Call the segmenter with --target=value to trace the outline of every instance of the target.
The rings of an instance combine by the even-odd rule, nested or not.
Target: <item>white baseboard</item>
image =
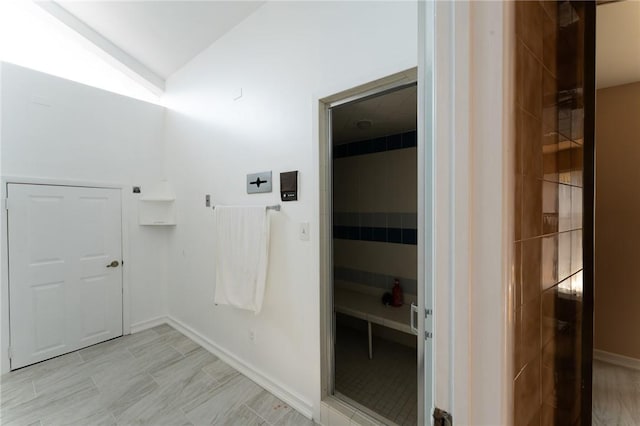
[[[620,366],[637,370],[640,370],[640,359],[633,358],[613,353],[600,350],[594,350],[593,357],[597,360]]]
[[[257,370],[252,366],[238,359],[233,355],[210,340],[194,329],[171,317],[165,317],[166,323],[173,327],[194,341],[256,383],[289,405],[307,418],[312,419],[313,415],[313,409],[312,404],[300,397],[279,383],[274,379]]]
[[[168,323],[168,316],[161,316],[147,320],[141,321],[137,323],[131,325],[130,329],[132,334],[135,333],[146,330],[150,328],[156,327],[156,326]]]

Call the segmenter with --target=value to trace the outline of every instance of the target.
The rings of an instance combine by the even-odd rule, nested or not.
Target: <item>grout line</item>
[[[579,185],[563,182],[556,180],[549,179],[542,177],[544,178],[535,178],[544,182],[561,185],[574,188],[584,189],[584,187]],[[521,176],[526,177],[526,174]]]
[[[185,413],[183,408],[184,406],[184,405],[180,407],[178,407],[178,408],[182,414],[186,417],[186,413]]]
[[[201,368],[201,371],[208,376],[215,382],[219,385],[223,384],[221,382],[211,374],[208,372],[203,368]]]
[[[272,424],[263,417],[256,411],[254,410],[245,403],[241,404],[244,406],[256,415],[266,423],[269,425],[271,425]]]
[[[91,376],[90,374],[89,378],[92,382],[94,386],[100,395],[102,393],[100,389],[95,381],[92,374]]]
[[[156,380],[151,373],[144,373],[149,376],[154,383],[159,387],[160,387],[160,385]]]
[[[126,347],[125,350],[132,356],[135,361],[137,358],[131,351],[129,347]]]
[[[568,230],[567,230],[550,233],[543,234],[531,237],[524,238],[517,240],[514,241],[514,243],[531,241],[532,240],[545,238],[567,233],[574,232],[583,231],[584,228],[576,228]]]

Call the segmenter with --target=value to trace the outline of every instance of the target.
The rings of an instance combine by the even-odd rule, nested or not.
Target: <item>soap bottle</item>
[[[392,291],[392,306],[397,307],[402,306],[403,302],[403,295],[401,286],[398,278],[394,279],[394,283]]]

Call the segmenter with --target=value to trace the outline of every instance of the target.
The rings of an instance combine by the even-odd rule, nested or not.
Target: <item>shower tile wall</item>
[[[581,364],[580,354],[582,293],[582,170],[583,136],[582,63],[583,47],[580,43],[583,26],[582,7],[571,2],[516,1],[516,79],[515,204],[514,289],[513,313],[515,320],[514,351],[514,425],[573,425],[579,423],[580,408]]]
[[[334,277],[337,282],[345,282],[360,285],[374,293],[381,293],[391,289],[394,278],[399,278],[404,292],[409,295],[416,295],[417,261],[417,177],[416,132],[410,131],[373,139],[335,145],[333,169],[334,183],[333,215],[334,231]]]

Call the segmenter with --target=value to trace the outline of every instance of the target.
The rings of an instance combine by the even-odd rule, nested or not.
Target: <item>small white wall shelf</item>
[[[139,225],[176,225],[175,200],[165,199],[142,199],[141,197],[139,205]]]
[[[139,225],[168,226],[176,225],[176,215],[175,196],[166,181],[164,181],[148,192],[148,195],[142,196],[139,200]]]

